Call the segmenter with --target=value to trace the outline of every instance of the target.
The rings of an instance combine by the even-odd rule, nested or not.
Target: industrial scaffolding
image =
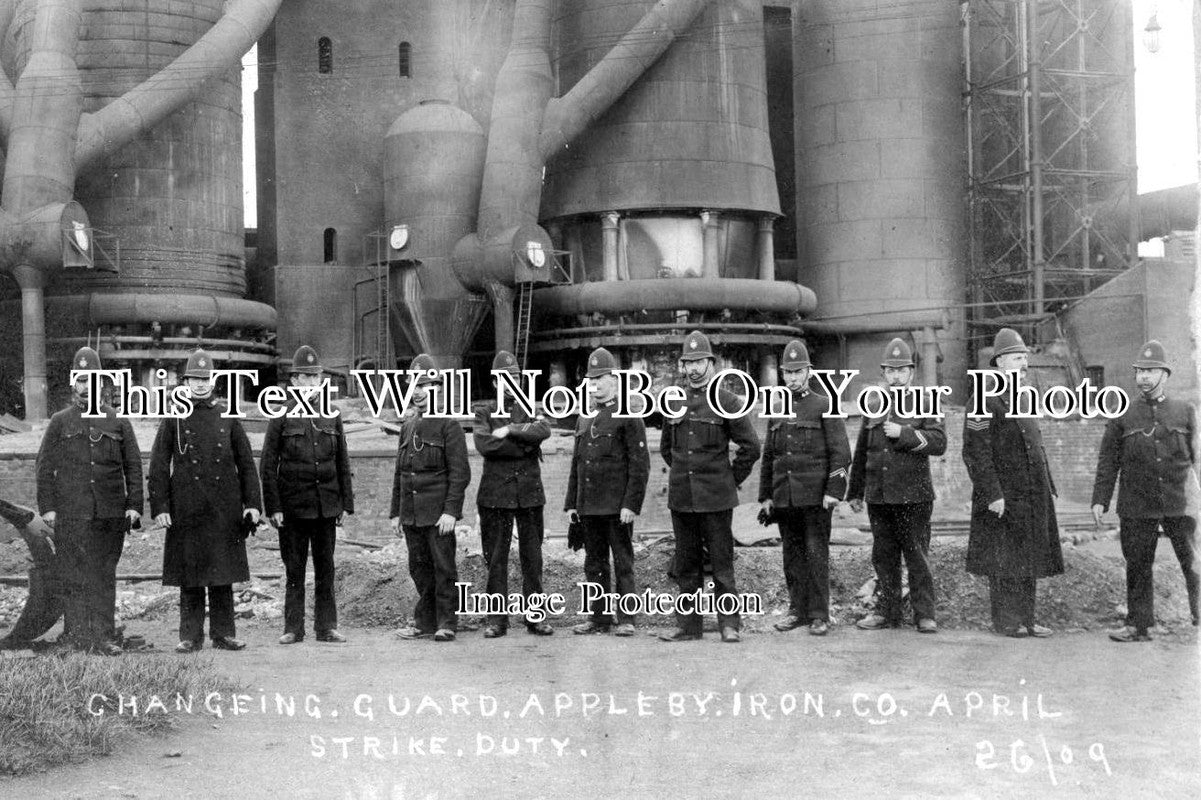
[[[1033,336],[1035,324],[1135,263],[1138,238],[1134,117],[1132,14],[1129,0],[961,0],[965,71],[965,122],[967,126],[971,247],[968,286],[973,345],[983,345],[1000,325],[1014,326]]]

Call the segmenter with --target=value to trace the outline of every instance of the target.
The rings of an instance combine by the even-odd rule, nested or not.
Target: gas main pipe
[[[548,157],[569,143],[618,99],[696,18],[710,0],[660,0],[564,97],[552,99],[553,79],[550,65],[551,9],[553,0],[516,0],[511,47],[497,77],[476,229],[455,246],[454,269],[459,281],[471,291],[489,293],[496,317],[496,347],[513,348],[512,316],[513,254],[518,229],[536,225],[541,204],[544,170]]]

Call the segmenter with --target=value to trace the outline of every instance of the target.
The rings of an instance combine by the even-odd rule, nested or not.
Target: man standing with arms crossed
[[[885,417],[864,420],[854,449],[848,498],[855,513],[862,510],[865,497],[873,534],[872,559],[877,575],[879,589],[877,609],[855,624],[866,631],[901,625],[901,556],[908,568],[910,599],[918,632],[936,633],[934,584],[927,558],[934,493],[928,457],[944,454],[947,442],[942,421],[932,416],[900,421],[893,413]],[[914,377],[914,363],[909,345],[896,337],[886,346],[881,366],[882,376],[890,389],[909,387]]]
[[[37,501],[43,520],[54,529],[65,607],[64,631],[76,647],[116,656],[123,652],[114,640],[116,569],[128,529],[140,520],[143,503],[143,475],[140,451],[130,422],[105,406],[101,418],[82,417],[89,400],[89,381],[82,377],[74,382],[71,405],[53,415],[48,425],[37,458]],[[72,360],[72,370],[101,370],[97,351],[87,347],[78,350]]]
[[[789,614],[773,626],[779,631],[788,631],[807,624],[811,635],[825,636],[829,629],[829,547],[833,510],[845,495],[850,451],[844,420],[827,416],[828,396],[811,391],[809,384],[810,359],[805,344],[797,339],[785,346],[780,365],[783,381],[792,393],[794,416],[790,419],[771,419],[760,470],[759,497],[762,511],[777,518],[781,535],[785,578],[790,600]]]
[[[618,367],[615,357],[606,348],[596,348],[589,357],[586,377],[597,405],[597,415],[591,419],[582,417],[578,420],[564,508],[570,519],[583,525],[586,579],[602,585],[605,593],[610,591],[609,555],[612,551],[617,594],[621,595],[636,594],[632,526],[642,507],[649,475],[649,465],[644,422],[637,418],[614,419],[618,381],[614,372]],[[611,620],[601,612],[602,604],[594,600],[591,619],[573,627],[575,634],[605,633],[610,629]],[[619,611],[615,635],[625,637],[635,635],[634,617]]]
[[[260,470],[265,510],[272,525],[278,530],[281,556],[285,564],[286,584],[284,619],[285,630],[278,643],[285,645],[302,641],[305,634],[305,568],[311,544],[315,579],[314,622],[317,641],[340,643],[347,640],[337,629],[337,614],[334,593],[336,528],[343,514],[354,514],[354,501],[349,458],[340,415],[332,418],[282,417],[272,419],[268,425],[261,454]],[[293,386],[316,388],[321,384],[323,370],[314,348],[304,345],[295,352],[291,369]]]
[[[483,551],[488,570],[487,592],[508,595],[508,561],[513,528],[516,521],[524,597],[542,593],[542,552],[545,496],[540,473],[541,443],[551,435],[550,425],[542,417],[530,418],[518,405],[506,416],[496,416],[497,403],[491,400],[478,405],[473,430],[474,445],[485,461],[477,495],[477,503]],[[514,356],[503,349],[495,355],[492,371],[504,370],[520,381],[521,371]],[[497,638],[507,634],[508,615],[492,615],[483,632],[484,638]],[[547,637],[555,631],[546,621],[534,622],[526,619],[527,633]]]
[[[1149,629],[1154,626],[1153,568],[1160,527],[1169,539],[1183,570],[1193,626],[1198,624],[1198,576],[1195,552],[1195,518],[1187,512],[1186,487],[1196,463],[1194,448],[1195,416],[1193,407],[1184,401],[1165,397],[1165,387],[1171,373],[1162,344],[1153,340],[1145,344],[1133,366],[1140,396],[1132,400],[1126,414],[1108,422],[1101,444],[1092,499],[1092,514],[1098,525],[1108,508],[1119,473],[1121,478],[1117,504],[1122,552],[1126,562],[1128,614],[1125,627],[1108,634],[1116,642],[1150,641]]]
[[[686,380],[686,402],[683,416],[664,420],[660,452],[670,469],[668,499],[676,545],[673,568],[682,595],[698,593],[703,584],[702,568],[706,550],[712,563],[715,596],[738,598],[733,563],[732,515],[738,501],[738,486],[749,476],[760,453],[760,443],[748,416],[730,420],[719,416],[709,402],[707,388],[715,373],[716,359],[707,336],[697,330],[686,336],[681,357]],[[677,611],[677,628],[658,637],[671,643],[702,638],[702,614]],[[739,614],[718,614],[722,642],[741,642]],[[724,389],[720,394],[727,408],[736,408],[740,403]],[[733,441],[738,448],[733,461],[729,460],[729,444]]]

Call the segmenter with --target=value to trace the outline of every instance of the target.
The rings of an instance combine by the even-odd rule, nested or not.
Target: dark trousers
[[[42,539],[32,539],[28,540],[32,561],[28,577],[28,595],[20,615],[5,638],[13,644],[27,644],[49,631],[65,612],[65,597],[61,574],[61,565],[55,553]],[[69,629],[64,628],[64,635],[70,635]]]
[[[205,610],[205,597],[207,589],[208,606],[209,632],[211,639],[232,638],[236,635],[234,616],[234,602],[232,585],[215,585],[217,586],[180,587],[180,623],[179,630],[181,642],[187,640],[198,642],[203,641]]]
[[[990,576],[990,600],[993,629],[1004,630],[1033,625],[1035,621],[1036,578],[1014,578]]]
[[[478,509],[480,522],[482,546],[488,570],[487,592],[508,595],[508,567],[510,546],[514,521],[517,525],[519,554],[522,576],[522,592],[525,597],[542,592],[542,546],[544,531],[543,506],[525,508],[498,508],[482,507]],[[508,624],[508,615],[490,615],[489,624],[505,628]]]
[[[315,579],[314,604],[314,628],[317,634],[337,628],[337,615],[334,594],[334,554],[336,538],[336,518],[302,519],[285,516],[284,525],[279,528],[280,553],[285,567],[286,585],[284,616],[284,632],[293,633],[299,641],[305,635],[305,571],[310,545],[312,550]]]
[[[829,546],[831,531],[832,509],[824,509],[819,505],[775,509],[781,535],[784,576],[790,600],[789,613],[802,619],[829,621]]]
[[[893,623],[900,623],[902,600],[901,561],[903,557],[908,570],[910,597],[915,623],[922,619],[934,619],[935,595],[933,579],[927,560],[932,502],[899,504],[868,504],[868,512],[873,534],[872,560],[878,579],[878,598],[877,613]]]
[[[128,522],[125,518],[86,520],[61,519],[57,522],[54,539],[57,547],[64,592],[64,627],[71,642],[81,647],[92,647],[115,638],[115,612],[116,570],[123,548]]]
[[[415,626],[423,632],[430,633],[440,629],[457,630],[457,608],[455,584],[457,580],[456,549],[456,537],[454,533],[440,534],[436,526],[405,526],[404,530],[408,553],[409,572],[419,596],[413,613]]]
[[[1160,525],[1171,543],[1184,574],[1191,615],[1195,621],[1198,616],[1198,575],[1195,551],[1195,519],[1189,515],[1154,519],[1121,518],[1120,539],[1123,555],[1126,561],[1128,624],[1136,628],[1145,629],[1155,626],[1153,569]]]
[[[714,512],[671,512],[672,523],[676,546],[673,569],[681,594],[691,594],[703,588],[704,555],[708,552],[713,572],[715,598],[725,595],[738,596],[733,565],[732,509]],[[677,611],[677,622],[680,628],[689,633],[702,633],[703,619],[700,613],[683,614]],[[720,627],[740,628],[740,616],[736,613],[730,615],[718,614]]]
[[[634,556],[632,540],[632,525],[622,524],[618,515],[582,515],[580,519],[584,527],[584,539],[585,557],[584,568],[586,580],[602,585],[606,593],[610,591],[610,570],[609,557],[612,552],[613,571],[616,581],[616,592],[621,595],[637,593],[634,575]],[[603,612],[604,603],[594,600],[590,609],[592,619],[596,624],[609,625],[611,620]],[[617,609],[618,623],[634,623],[634,616]]]

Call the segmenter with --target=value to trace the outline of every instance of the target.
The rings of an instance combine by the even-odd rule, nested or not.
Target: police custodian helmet
[[[1140,349],[1139,358],[1131,365],[1136,369],[1162,369],[1170,374],[1171,370],[1166,361],[1166,355],[1163,345],[1157,340],[1150,340]]]
[[[993,352],[990,363],[995,366],[999,356],[1014,353],[1028,353],[1029,351],[1018,332],[1010,328],[1001,328],[994,337]]]
[[[598,347],[590,354],[588,362],[588,369],[586,373],[586,378],[598,378],[611,373],[619,367],[614,356],[606,349],[602,347]]]
[[[100,359],[98,353],[93,348],[87,347],[82,347],[74,354],[72,362],[72,370],[98,370],[102,368]]]
[[[513,374],[519,374],[521,370],[514,355],[506,350],[501,350],[496,353],[492,363],[492,371],[503,370],[507,371]]]
[[[710,342],[707,336],[699,331],[693,331],[687,335],[684,341],[680,360],[688,361],[708,358],[715,359]]]
[[[188,358],[183,377],[188,378],[197,378],[210,379],[213,366],[212,358],[207,352],[202,349],[196,349]]]
[[[911,349],[905,341],[898,337],[891,340],[885,348],[880,366],[893,368],[914,367],[914,362]]]
[[[291,371],[294,374],[311,374],[320,375],[323,371],[320,361],[316,352],[313,348],[307,345],[302,345],[296,350],[292,360]]]
[[[792,340],[785,346],[780,363],[780,369],[792,371],[810,367],[812,366],[806,345],[800,340]]]
[[[436,364],[431,356],[425,353],[420,353],[410,362],[409,371],[419,373],[415,379],[418,386],[438,383],[437,377],[431,377],[428,372],[437,370]]]

